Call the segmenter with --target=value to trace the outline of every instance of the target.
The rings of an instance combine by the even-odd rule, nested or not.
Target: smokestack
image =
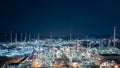
[[[114,26],[114,48],[116,44],[115,45],[116,39],[116,26]]]
[[[70,34],[70,42],[72,39],[72,34]]]
[[[40,37],[39,39],[39,33],[37,37],[39,41]]]
[[[11,43],[12,45],[12,31],[10,31],[10,35]]]
[[[15,33],[15,41],[17,44],[17,33]]]
[[[35,33],[34,35],[34,41],[35,39]]]
[[[29,34],[29,42],[31,39],[31,34]]]
[[[22,32],[20,35],[21,41],[22,43]]]
[[[27,33],[25,33],[24,43],[25,42],[27,41]]]
[[[50,32],[50,39],[52,39],[52,32]]]

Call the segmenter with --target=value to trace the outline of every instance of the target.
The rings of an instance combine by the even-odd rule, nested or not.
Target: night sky
[[[24,1],[18,0],[0,0],[0,32],[4,32],[8,33],[11,31],[15,33],[33,33],[31,34],[39,33],[42,35],[49,35],[50,31],[51,32],[55,35],[61,36],[68,35],[71,33],[74,34],[81,34],[83,35],[92,33],[97,34],[113,34],[113,26],[115,25],[118,27],[120,27],[120,1],[112,0],[22,0]],[[117,29],[118,34],[120,34],[120,29]]]

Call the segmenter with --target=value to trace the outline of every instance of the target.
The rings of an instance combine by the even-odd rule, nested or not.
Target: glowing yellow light
[[[101,58],[98,58],[98,60],[101,60]]]
[[[103,62],[103,65],[106,65],[106,62]]]
[[[119,68],[118,65],[113,66],[116,68]]]
[[[82,56],[86,55],[82,53]]]
[[[77,62],[73,62],[75,63],[72,63],[72,66],[76,67],[81,65]]]

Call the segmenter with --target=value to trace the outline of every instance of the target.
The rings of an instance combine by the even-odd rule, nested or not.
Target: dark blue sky
[[[13,32],[22,33],[39,33],[42,35],[47,35],[51,32],[54,34],[61,35],[59,36],[68,35],[71,33],[76,34],[91,34],[89,33],[101,34],[105,33],[106,34],[112,34],[113,30],[113,26],[115,25],[119,27],[120,25],[120,1],[114,0],[22,0],[24,1],[18,0],[10,0],[4,1],[6,0],[0,0],[0,32],[8,32],[12,30]],[[119,33],[120,29],[117,30]]]

